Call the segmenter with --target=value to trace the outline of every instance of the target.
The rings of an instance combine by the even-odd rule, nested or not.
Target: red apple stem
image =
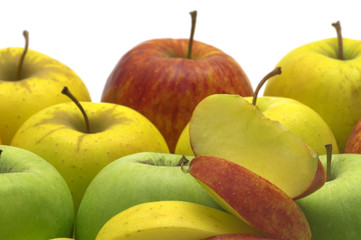
[[[181,166],[181,170],[185,173],[189,173],[189,168],[187,169],[184,168],[184,164],[188,163],[190,161],[183,155],[179,162],[178,162],[177,166]]]
[[[23,33],[23,35],[25,39],[25,45],[24,50],[21,56],[18,66],[18,68],[16,73],[15,80],[20,80],[20,76],[22,68],[26,53],[27,53],[29,44],[29,35],[28,31],[24,30]]]
[[[189,42],[187,58],[190,59],[191,59],[192,55],[193,40],[194,38],[195,29],[197,16],[197,12],[196,10],[191,12],[190,11],[191,19],[192,19],[191,32]]]
[[[63,94],[67,96],[75,103],[82,113],[83,116],[85,121],[87,132],[87,133],[91,133],[91,129],[88,117],[84,109],[80,103],[76,98],[70,91],[68,88],[68,87],[65,86],[61,92]]]
[[[330,181],[331,179],[331,170],[332,154],[332,144],[329,144],[325,145],[327,157],[326,174],[326,181]]]
[[[343,44],[341,28],[340,21],[336,21],[338,22],[332,23],[333,28],[334,26],[335,28],[337,33],[338,43],[338,59],[343,60],[344,60],[343,48]]]
[[[257,97],[259,93],[260,90],[266,81],[270,78],[276,75],[282,74],[281,73],[281,67],[278,67],[276,68],[265,76],[260,82],[257,86],[255,91],[254,92],[253,96],[252,103],[254,106],[256,105]]]

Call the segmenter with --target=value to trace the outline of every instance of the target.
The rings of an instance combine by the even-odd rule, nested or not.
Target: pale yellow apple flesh
[[[192,176],[204,187],[211,197],[225,209],[259,231],[277,239],[292,240],[301,240],[311,239],[311,232],[306,218],[299,206],[285,193],[273,184],[255,173],[235,163],[222,158],[207,156],[197,156],[190,162],[189,171]]]
[[[119,213],[105,223],[97,235],[96,240],[122,239],[137,240],[197,240],[215,235],[230,233],[240,233],[257,234],[257,231],[234,216],[221,210],[194,203],[182,201],[156,201],[154,202],[149,202],[133,206]]]
[[[285,192],[290,197],[296,199],[311,193],[323,186],[326,176],[323,166],[321,165],[317,155],[297,136],[278,122],[271,120],[264,116],[260,110],[242,97],[238,95],[220,94],[215,94],[206,98],[198,104],[194,111],[191,119],[189,132],[191,145],[195,156],[207,155],[220,157],[234,162],[254,172],[268,180]]]

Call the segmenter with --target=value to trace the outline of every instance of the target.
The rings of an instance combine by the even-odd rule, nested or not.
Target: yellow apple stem
[[[331,169],[332,153],[332,144],[327,144],[326,146],[325,144],[327,157],[326,175],[326,181],[330,181],[331,179]]]
[[[68,87],[65,86],[62,91],[62,95],[63,94],[69,97],[78,107],[82,113],[83,116],[85,121],[87,132],[87,133],[91,133],[91,130],[89,120],[87,115],[84,109],[80,103],[70,91],[68,88]]]
[[[26,53],[27,53],[29,42],[29,35],[28,31],[24,30],[23,33],[23,35],[25,39],[25,45],[24,50],[22,54],[19,62],[17,71],[16,73],[15,80],[20,80],[20,76],[22,68]]]
[[[190,13],[192,20],[191,32],[189,42],[187,58],[190,59],[191,59],[192,53],[192,49],[194,36],[196,23],[197,13],[197,11],[194,11],[190,12]]]
[[[257,86],[255,91],[254,92],[253,96],[252,103],[254,106],[256,105],[257,97],[260,90],[266,81],[270,78],[276,75],[281,74],[281,67],[278,67],[276,68],[265,76],[260,82]]]
[[[343,60],[344,60],[343,47],[342,35],[341,30],[341,26],[339,21],[338,21],[334,23],[332,23],[333,28],[334,26],[335,28],[337,33],[338,43],[338,59]]]

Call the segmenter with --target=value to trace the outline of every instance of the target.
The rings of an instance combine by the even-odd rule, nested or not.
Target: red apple
[[[232,93],[244,96],[251,96],[253,91],[250,81],[241,67],[231,56],[214,47],[198,41],[194,41],[190,39],[155,39],[143,42],[126,53],[117,64],[108,78],[102,93],[101,101],[116,103],[131,107],[146,116],[160,131],[167,141],[170,151],[174,152],[176,143],[182,131],[188,122],[196,105],[206,96],[217,93]],[[191,49],[191,55],[187,50]]]
[[[356,153],[361,154],[361,118],[355,125],[352,130],[350,135],[348,138],[345,148],[344,152],[347,153]]]
[[[226,234],[214,236],[204,239],[202,240],[274,240],[276,239],[266,237],[258,235],[250,234],[234,233],[236,234]]]

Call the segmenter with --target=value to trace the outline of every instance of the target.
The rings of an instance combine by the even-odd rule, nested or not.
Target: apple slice
[[[188,171],[194,177],[216,202],[226,210],[247,223],[254,228],[272,238],[287,240],[301,240],[311,239],[310,227],[304,214],[300,207],[285,193],[273,184],[255,173],[237,164],[222,158],[210,156],[196,156],[190,163]]]
[[[191,146],[195,156],[205,155],[221,157],[236,163],[258,174],[271,182],[285,192],[293,199],[297,199],[306,196],[315,191],[324,185],[326,177],[325,171],[318,157],[306,143],[278,122],[265,117],[261,111],[242,97],[238,95],[224,94],[214,94],[204,99],[198,104],[193,113],[190,123],[189,130]]]
[[[203,239],[204,240],[277,240],[275,239],[266,237],[258,235],[250,234],[235,233],[233,234],[226,234],[218,235]]]

